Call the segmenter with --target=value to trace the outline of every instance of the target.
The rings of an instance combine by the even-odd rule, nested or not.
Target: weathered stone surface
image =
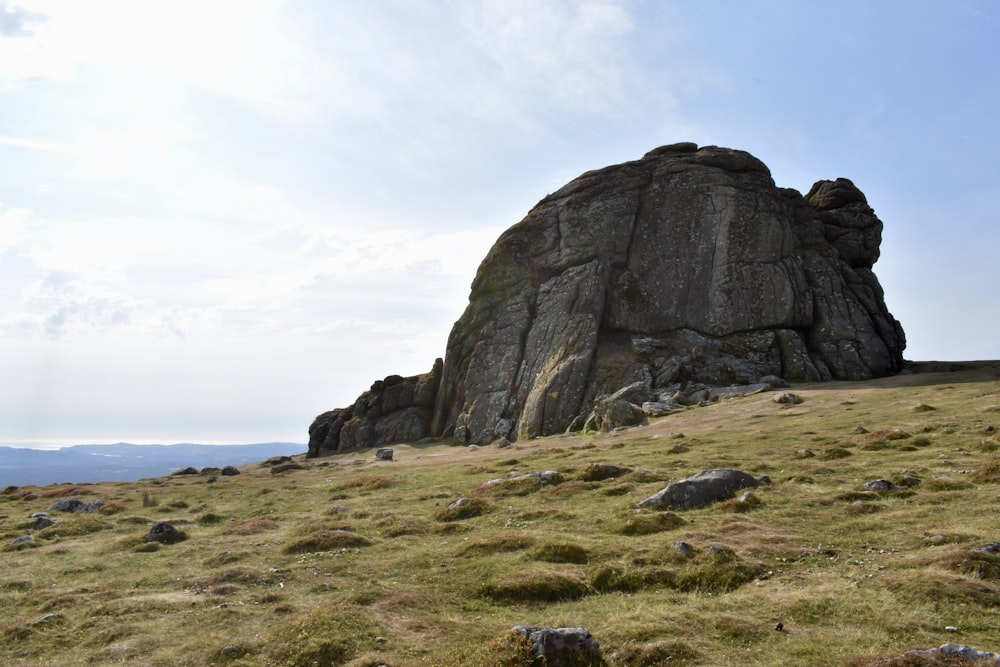
[[[100,500],[95,500],[90,503],[86,503],[78,499],[63,499],[48,507],[49,511],[57,511],[73,513],[96,513],[105,505],[104,501]]]
[[[157,542],[165,544],[169,544],[183,540],[185,535],[169,522],[158,522],[153,525],[148,532],[146,538],[146,542]]]
[[[673,394],[697,403],[724,397],[712,388],[837,379],[866,379],[901,371],[906,338],[885,305],[882,290],[871,268],[878,259],[882,225],[858,188],[846,178],[819,182],[806,194],[776,187],[766,166],[747,152],[685,143],[655,149],[639,160],[585,173],[537,204],[522,221],[503,233],[481,264],[472,285],[469,304],[448,338],[446,357],[427,376],[385,378],[351,406],[320,415],[310,428],[309,456],[437,436],[475,444],[528,438],[582,428],[640,423],[645,416],[669,413]],[[608,399],[625,386],[628,394]]]
[[[528,639],[535,647],[535,655],[544,665],[552,667],[600,667],[604,665],[599,644],[586,628],[546,628],[534,626],[518,625],[512,630]]]
[[[719,468],[703,471],[685,479],[672,483],[657,493],[638,503],[638,507],[662,506],[683,509],[699,508],[731,497],[740,489],[757,487],[771,482],[767,477],[756,478],[740,470],[729,468]]]
[[[882,225],[859,190],[845,179],[818,182],[807,196],[775,186],[765,165],[745,152],[686,144],[654,150],[640,160],[586,173],[539,203],[526,218],[503,234],[479,267],[467,309],[450,334],[434,426],[436,433],[454,432],[469,442],[485,442],[499,436],[525,438],[581,427],[597,398],[639,381],[651,390],[697,381],[711,386],[750,385],[769,375],[792,380],[864,379],[901,370],[904,334],[884,305],[881,288],[870,269],[878,257]],[[500,423],[514,425],[514,432],[497,433]]]
[[[429,373],[412,377],[390,376],[376,382],[349,407],[337,409],[318,415],[309,429],[308,457],[355,450],[403,442],[416,442],[431,435],[431,419],[442,371],[442,360],[438,359]]]

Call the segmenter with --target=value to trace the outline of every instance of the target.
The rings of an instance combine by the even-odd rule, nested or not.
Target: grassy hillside
[[[986,650],[1000,650],[1000,555],[975,550],[1000,541],[1000,438],[990,426],[1000,426],[1000,362],[976,362],[947,373],[922,373],[868,382],[793,386],[805,402],[787,407],[762,394],[689,410],[616,434],[575,434],[498,447],[396,446],[396,462],[375,462],[372,451],[301,462],[303,467],[275,474],[268,465],[244,466],[239,476],[179,476],[122,483],[6,489],[0,497],[0,659],[3,665],[478,665],[521,664],[499,658],[512,625],[584,626],[597,637],[609,665],[848,665],[953,641]],[[634,506],[672,481],[712,467],[736,467],[774,480],[747,499],[671,514]],[[29,516],[64,498],[106,501],[100,513],[72,515],[51,512],[55,526],[31,531]],[[547,486],[528,481],[480,486],[488,480],[549,469],[561,475]],[[165,544],[144,541],[151,525],[171,521],[185,539]],[[877,478],[891,479],[904,490],[878,493],[862,486]],[[595,462],[628,469],[612,479],[595,479]],[[11,544],[31,533],[33,543]]]

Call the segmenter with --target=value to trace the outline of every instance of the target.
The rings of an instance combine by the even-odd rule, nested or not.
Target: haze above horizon
[[[501,232],[521,219],[538,200],[585,171],[640,157],[655,146],[686,140],[747,150],[769,166],[777,185],[807,191],[816,179],[849,177],[886,224],[877,273],[890,309],[908,333],[908,360],[1000,359],[993,259],[997,249],[995,157],[1000,151],[1000,8],[985,0],[895,4],[850,0],[836,5],[770,0],[739,6],[717,0],[695,3],[648,0],[460,0],[444,3],[254,0],[155,4],[118,0],[0,0],[0,424],[0,442],[304,442],[314,415],[350,403],[376,379],[429,371],[463,309],[477,265]]]

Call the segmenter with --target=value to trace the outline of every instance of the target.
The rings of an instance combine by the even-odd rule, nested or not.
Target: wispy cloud
[[[33,35],[32,27],[45,21],[45,15],[29,11],[4,1],[0,0],[0,37],[25,37]]]
[[[80,153],[83,149],[76,145],[55,141],[0,135],[0,145],[2,145],[33,150],[61,153]]]

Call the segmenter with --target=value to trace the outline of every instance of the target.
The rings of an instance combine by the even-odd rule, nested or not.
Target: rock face
[[[902,370],[905,341],[902,329],[886,308],[881,287],[871,269],[879,255],[882,225],[860,191],[849,180],[820,181],[803,197],[798,191],[776,187],[765,165],[745,151],[677,144],[654,149],[640,160],[585,173],[536,205],[522,221],[505,232],[484,259],[473,282],[469,304],[449,336],[445,361],[426,376],[407,378],[409,408],[397,408],[386,385],[365,393],[353,407],[322,414],[310,429],[310,454],[386,444],[396,437],[453,436],[461,442],[484,444],[500,438],[521,439],[583,428],[597,401],[638,382],[646,394],[635,406],[697,382],[713,387],[756,383],[768,375],[795,381],[873,378]],[[603,400],[602,412],[620,412],[626,408],[619,400]]]
[[[805,197],[793,190],[776,188],[765,165],[743,151],[679,144],[653,150],[640,160],[586,173],[539,203],[522,221],[503,234],[484,260],[473,283],[468,307],[451,332],[433,430],[467,441],[488,442],[499,437],[529,438],[581,426],[595,399],[639,380],[654,389],[690,381],[719,386],[751,383],[768,374],[799,381],[872,378],[901,370],[904,333],[884,305],[882,289],[871,269],[878,257],[882,226],[860,191],[847,179],[818,182]]]
[[[349,407],[329,411],[318,416],[309,429],[308,456],[314,457],[324,453],[355,451],[366,448],[401,442],[413,442],[431,435],[431,420],[442,372],[442,360],[438,359],[429,373],[408,377],[394,375],[376,382]]]

